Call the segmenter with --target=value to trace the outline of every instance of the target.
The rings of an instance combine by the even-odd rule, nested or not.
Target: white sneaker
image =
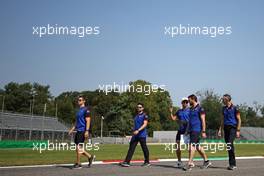
[[[192,168],[196,167],[195,166],[195,164],[193,162],[188,165]]]

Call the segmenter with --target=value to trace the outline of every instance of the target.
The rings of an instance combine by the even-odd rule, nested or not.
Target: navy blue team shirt
[[[224,106],[222,112],[223,112],[224,120],[224,125],[228,125],[235,126],[236,128],[238,121],[237,123],[237,119],[236,116],[240,113],[237,107],[232,104],[230,107],[226,106]]]
[[[76,125],[75,129],[80,132],[82,132],[86,131],[86,119],[84,118],[89,117],[90,117],[90,110],[86,107],[81,107],[77,113],[76,116]],[[89,131],[91,131],[91,129],[90,127]],[[90,126],[91,128],[91,124]]]
[[[148,116],[144,113],[141,113],[137,114],[134,118],[134,129],[133,129],[134,131],[139,129],[144,123],[144,120],[148,120]],[[146,138],[147,136],[147,130],[145,127],[143,130],[139,131],[140,132],[136,135],[134,136],[137,137]]]
[[[198,104],[194,107],[191,107],[190,110],[190,114],[189,127],[189,131],[192,132],[201,132],[202,130],[202,126],[201,115],[205,114],[205,112],[203,108]]]
[[[190,114],[190,109],[188,108],[184,108],[186,109],[179,109],[176,113],[175,115],[178,117],[179,121],[182,121],[186,123],[180,123],[179,130],[177,130],[181,133],[186,133],[184,132],[188,129],[187,128],[189,122]]]

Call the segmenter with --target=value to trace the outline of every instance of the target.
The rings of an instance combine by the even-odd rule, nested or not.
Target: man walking
[[[176,137],[176,153],[178,161],[176,166],[179,168],[182,168],[183,166],[183,164],[181,160],[181,154],[180,145],[181,135],[185,135],[188,129],[187,129],[189,121],[190,114],[190,110],[188,106],[188,98],[182,98],[181,105],[182,103],[182,108],[178,110],[175,114],[175,115],[172,114],[173,110],[173,108],[170,108],[170,110],[171,116],[170,114],[171,119],[175,121],[177,120],[179,125],[179,128]],[[193,162],[192,165],[193,166],[194,166]]]
[[[222,99],[223,101],[224,106],[222,110],[223,116],[221,119],[221,124],[218,132],[218,136],[221,137],[222,131],[223,129],[224,131],[224,138],[227,145],[228,154],[229,158],[229,165],[227,169],[229,170],[233,170],[237,168],[236,166],[235,151],[234,145],[234,141],[236,137],[239,138],[240,136],[241,120],[240,113],[237,107],[233,105],[232,101],[230,100],[232,99],[230,95],[229,94],[225,94]]]
[[[184,169],[182,170],[191,170],[191,166],[195,153],[196,149],[204,160],[203,167],[203,168],[207,168],[212,165],[211,164],[207,157],[207,156],[204,151],[202,145],[201,147],[199,142],[201,133],[203,138],[206,138],[206,131],[205,112],[204,110],[198,103],[197,97],[193,94],[189,96],[188,95],[188,99],[191,107],[190,110],[189,129],[190,134],[189,155],[189,160],[186,166],[182,168]]]
[[[85,100],[83,96],[79,96],[78,99],[79,110],[76,115],[76,119],[75,126],[74,126],[70,129],[69,134],[70,135],[72,134],[75,129],[78,132],[75,134],[75,138],[74,141],[76,145],[76,162],[73,167],[74,169],[78,169],[82,168],[82,166],[80,162],[80,158],[81,154],[87,157],[88,161],[88,167],[90,167],[91,166],[94,159],[95,159],[95,155],[92,155],[85,151],[84,146],[85,139],[89,137],[91,134],[91,118],[89,109],[86,107],[85,106]]]
[[[150,166],[149,159],[149,152],[148,148],[146,144],[147,130],[146,128],[148,123],[148,117],[144,112],[144,106],[142,103],[138,103],[137,106],[137,114],[134,119],[134,124],[133,135],[130,141],[130,145],[129,148],[127,155],[125,159],[120,165],[124,167],[128,167],[130,166],[130,162],[134,153],[136,147],[138,143],[139,142],[143,151],[145,160],[142,166],[146,167]]]

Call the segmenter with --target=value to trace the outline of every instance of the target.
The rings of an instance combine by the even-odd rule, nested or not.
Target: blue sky
[[[180,98],[200,90],[213,89],[219,94],[228,93],[232,94],[236,104],[243,103],[252,104],[254,100],[264,105],[263,91],[264,87],[264,44],[264,21],[264,2],[259,0],[225,1],[177,1],[173,0],[157,1],[114,1],[105,0],[89,1],[26,1],[2,0],[0,4],[0,19],[1,23],[0,32],[0,88],[11,81],[20,82],[38,82],[42,84],[50,84],[53,96],[68,90],[93,90],[98,88],[99,84],[124,83],[139,79],[143,79],[156,84],[165,84],[176,105],[179,105]],[[52,36],[40,38],[32,35],[32,26],[40,26],[49,24],[87,26],[100,26],[100,35],[83,38],[64,36]],[[164,26],[176,26],[180,24],[185,25],[189,24],[195,26],[232,26],[232,34],[213,38],[206,36],[181,36],[174,39],[164,35]]]

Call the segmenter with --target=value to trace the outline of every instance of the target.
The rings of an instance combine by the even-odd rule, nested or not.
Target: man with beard
[[[119,164],[123,167],[128,167],[130,166],[130,162],[134,153],[136,147],[138,143],[139,142],[143,151],[145,160],[144,159],[144,163],[142,165],[143,167],[147,167],[150,166],[149,159],[149,152],[148,148],[146,144],[147,130],[146,128],[148,123],[148,117],[144,112],[144,106],[142,103],[138,103],[137,106],[137,114],[134,119],[134,124],[133,135],[130,141],[130,144],[128,152],[124,162],[123,162]]]
[[[191,166],[195,153],[196,149],[198,151],[201,156],[204,160],[203,167],[201,167],[205,169],[211,166],[211,162],[208,160],[207,156],[204,151],[202,146],[200,146],[200,136],[202,133],[202,137],[205,138],[206,138],[206,131],[205,112],[204,110],[198,103],[197,97],[193,94],[189,96],[188,95],[188,99],[191,107],[190,108],[189,130],[190,135],[189,152],[189,160],[186,166],[182,168],[184,169],[182,170],[191,170]]]

